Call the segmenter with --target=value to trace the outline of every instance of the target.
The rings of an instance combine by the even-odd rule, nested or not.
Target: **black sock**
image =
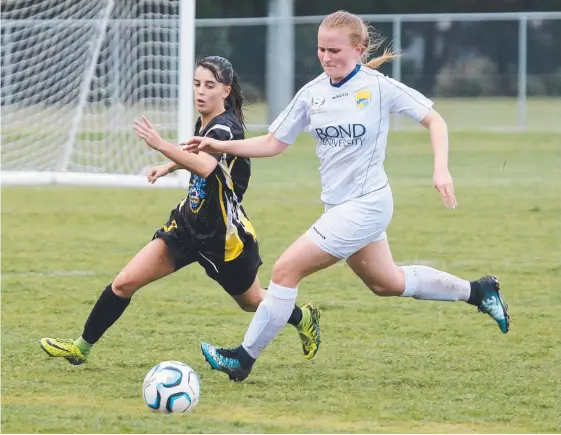
[[[477,281],[471,281],[470,284],[470,295],[467,301],[467,303],[475,306],[479,306],[480,305],[482,301],[482,297],[480,287],[480,283]]]
[[[234,349],[234,351],[240,360],[241,366],[242,368],[247,370],[252,368],[252,367],[256,360],[248,354],[248,353],[242,345],[241,345]]]
[[[288,323],[294,326],[296,326],[301,322],[303,314],[301,308],[296,305],[295,306],[287,322]]]
[[[101,337],[114,323],[123,313],[129,304],[131,299],[129,298],[125,299],[118,296],[112,291],[112,284],[110,284],[102,293],[93,308],[85,324],[84,331],[82,335],[83,339],[92,345],[96,343]]]

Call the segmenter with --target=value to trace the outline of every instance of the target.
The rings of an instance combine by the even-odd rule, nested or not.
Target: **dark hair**
[[[244,102],[244,98],[242,90],[239,84],[237,76],[229,60],[220,56],[208,56],[198,61],[196,65],[198,67],[202,67],[210,71],[218,82],[231,87],[230,94],[226,100],[227,106],[233,108],[235,114],[243,126],[245,127],[245,120],[242,108]]]

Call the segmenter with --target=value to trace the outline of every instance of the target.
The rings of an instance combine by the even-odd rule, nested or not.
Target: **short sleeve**
[[[389,95],[390,112],[403,114],[417,122],[420,122],[432,109],[434,103],[419,92],[391,78],[384,77],[380,79],[385,85],[386,91]]]
[[[215,124],[206,132],[205,136],[222,141],[230,140],[234,137],[230,127],[222,124]]]
[[[222,141],[232,140],[234,136],[230,128],[223,124],[215,124],[206,132],[205,136],[211,138]],[[222,160],[223,155],[219,154],[210,154],[218,161]]]
[[[277,139],[282,142],[290,145],[293,144],[297,137],[310,123],[309,113],[307,108],[306,97],[307,93],[304,88],[298,92],[291,102],[269,127],[269,132]]]

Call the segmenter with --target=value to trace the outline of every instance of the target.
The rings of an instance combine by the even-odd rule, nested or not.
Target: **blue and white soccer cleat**
[[[232,381],[239,382],[245,380],[250,374],[252,367],[252,362],[244,364],[242,357],[236,350],[217,347],[207,343],[201,343],[201,350],[204,357],[211,367],[213,369],[221,371],[227,374]]]
[[[510,317],[507,310],[508,306],[501,294],[499,281],[497,277],[493,276],[486,276],[477,281],[478,282],[482,300],[478,307],[479,311],[487,314],[496,321],[501,331],[506,334],[510,328]]]

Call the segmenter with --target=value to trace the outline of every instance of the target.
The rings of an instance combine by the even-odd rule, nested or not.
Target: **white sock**
[[[405,289],[401,296],[406,297],[412,297],[416,299],[447,301],[468,301],[471,291],[470,282],[459,278],[445,272],[440,271],[427,266],[414,265],[402,267],[405,274]]]
[[[294,309],[297,295],[297,288],[289,288],[278,285],[271,281],[268,287],[267,294],[257,309],[246,333],[242,345],[252,358],[256,358],[273,339],[278,335],[289,319]]]

